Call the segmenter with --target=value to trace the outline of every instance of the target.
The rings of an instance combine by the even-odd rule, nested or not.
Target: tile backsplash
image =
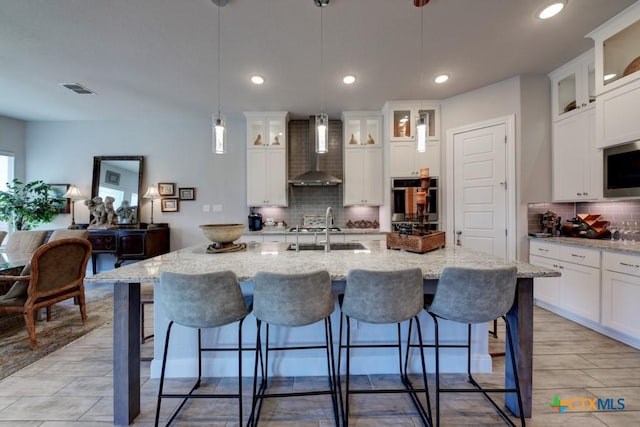
[[[632,200],[609,201],[589,202],[567,203],[537,203],[528,205],[528,233],[534,233],[542,230],[542,226],[540,222],[541,216],[546,211],[552,211],[562,218],[562,224],[565,224],[567,219],[571,219],[578,214],[586,213],[595,214],[600,214],[603,220],[612,221],[640,221],[640,200],[636,199]]]
[[[261,207],[254,210],[263,215],[264,220],[271,217],[276,221],[283,221],[290,227],[303,224],[303,216],[308,215],[324,215],[328,206],[333,208],[336,226],[344,227],[349,220],[356,222],[360,220],[379,221],[379,207],[343,207],[343,183],[336,186],[324,186],[296,187],[289,185],[288,190],[288,208]],[[314,148],[309,133],[309,120],[290,120],[288,130],[288,177],[292,178],[309,170],[315,169],[315,156],[313,152]],[[319,168],[324,171],[339,178],[343,179],[343,157],[342,124],[341,120],[329,120],[329,152],[319,156]]]

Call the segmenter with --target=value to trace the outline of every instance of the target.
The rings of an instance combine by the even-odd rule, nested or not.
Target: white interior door
[[[454,230],[456,243],[467,248],[484,252],[494,256],[508,258],[507,226],[508,221],[507,190],[507,132],[505,122],[489,126],[470,130],[454,134],[453,140],[454,160],[453,164],[454,178]]]

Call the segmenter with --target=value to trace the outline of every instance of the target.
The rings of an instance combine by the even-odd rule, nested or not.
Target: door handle
[[[456,239],[456,244],[457,246],[461,246],[461,237],[462,231],[456,231],[457,238]]]

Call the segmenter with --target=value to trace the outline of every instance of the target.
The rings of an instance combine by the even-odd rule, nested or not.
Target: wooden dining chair
[[[86,308],[84,288],[84,280],[88,261],[91,254],[91,244],[87,239],[75,238],[54,240],[40,247],[32,255],[29,274],[18,276],[5,276],[6,279],[15,280],[14,284],[5,295],[0,296],[0,313],[21,313],[24,317],[32,347],[37,348],[35,321],[36,312],[43,308],[47,308],[47,321],[51,318],[50,307],[56,303],[71,298],[77,297],[83,325],[86,321]]]

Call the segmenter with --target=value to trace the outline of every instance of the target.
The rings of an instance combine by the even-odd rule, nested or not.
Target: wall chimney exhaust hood
[[[341,179],[320,170],[319,163],[319,156],[322,155],[315,152],[315,117],[312,117],[309,121],[309,140],[308,144],[311,163],[315,165],[315,169],[307,171],[287,181],[294,186],[335,186],[343,182]]]

